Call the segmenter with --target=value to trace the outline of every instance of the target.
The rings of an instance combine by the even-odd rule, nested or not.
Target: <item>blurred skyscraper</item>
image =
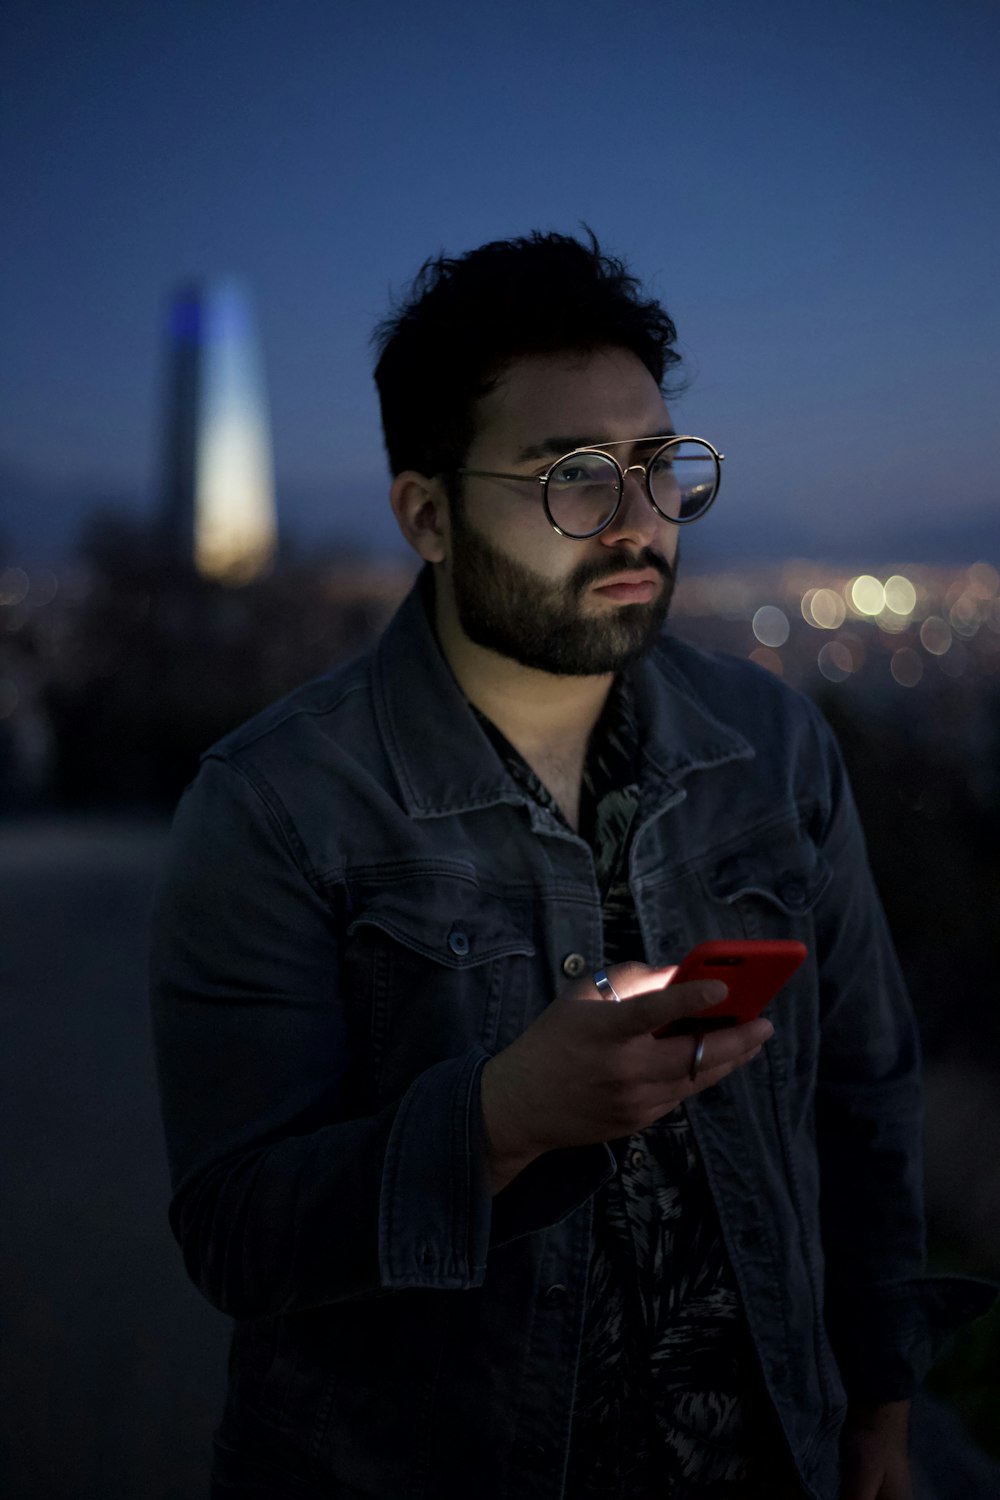
[[[250,300],[238,281],[227,279],[183,286],[172,298],[169,312],[166,449],[162,516],[167,550],[176,561],[191,563],[201,575],[233,584],[246,583],[268,566],[277,545],[271,444],[260,353]]]

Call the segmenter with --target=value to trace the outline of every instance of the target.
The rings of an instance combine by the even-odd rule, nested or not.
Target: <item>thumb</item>
[[[593,977],[578,983],[586,992],[581,998],[614,1003],[615,998],[620,1001],[631,1000],[644,992],[661,990],[670,980],[677,971],[677,965],[656,968],[638,961],[624,961],[615,964],[606,975],[611,987],[613,994],[604,989],[597,995],[593,994],[594,981]]]
[[[636,985],[629,999],[616,1008],[619,1029],[623,1034],[632,1035],[649,1032],[683,1018],[693,1016],[720,1003],[728,996],[728,987],[720,980],[689,982],[673,985],[669,982],[677,970],[675,966],[666,970],[648,971],[641,989]]]
[[[661,990],[679,970],[674,962],[664,968],[655,969],[645,963],[628,960],[624,963],[616,963],[605,975],[615,995],[611,995],[605,990],[597,993],[593,974],[582,980],[574,980],[566,990],[575,1001],[590,1001],[598,1005],[615,1004],[615,996],[621,1001],[627,1001],[646,990]]]

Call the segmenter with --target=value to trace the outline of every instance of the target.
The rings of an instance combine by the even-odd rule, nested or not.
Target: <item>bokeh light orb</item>
[[[884,586],[885,608],[900,616],[908,616],[912,614],[917,602],[916,591],[911,581],[903,575],[893,575],[886,582]]]
[[[895,681],[905,688],[913,687],[918,683],[923,675],[923,664],[918,654],[913,648],[903,647],[894,653],[890,662],[890,670]]]
[[[830,588],[816,589],[810,605],[811,618],[820,629],[835,630],[842,625],[846,616],[846,607],[840,595]]]
[[[780,677],[784,675],[782,661],[777,652],[769,648],[760,646],[754,649],[750,654],[749,659],[758,665],[765,668]]]
[[[852,654],[845,644],[837,640],[828,642],[821,647],[817,657],[817,664],[822,675],[830,681],[836,683],[844,682],[854,669]]]
[[[767,647],[776,648],[785,644],[788,639],[790,631],[789,621],[783,610],[775,606],[767,605],[758,609],[753,616],[752,627],[754,635],[761,644]]]
[[[980,602],[966,590],[952,605],[948,614],[948,619],[954,633],[966,639],[971,639],[977,633],[980,623]]]
[[[870,575],[861,575],[852,582],[849,588],[850,601],[859,614],[873,617],[881,613],[886,606],[885,590],[879,580]]]
[[[948,651],[952,643],[952,631],[949,623],[939,616],[931,615],[924,620],[920,629],[920,641],[924,648],[929,654],[940,657]]]
[[[991,564],[980,561],[972,565],[968,571],[969,585],[969,592],[978,598],[984,600],[994,598],[1000,591],[1000,572]]]
[[[7,567],[0,574],[0,605],[13,606],[21,603],[26,597],[29,591],[30,583],[27,573],[19,567]]]

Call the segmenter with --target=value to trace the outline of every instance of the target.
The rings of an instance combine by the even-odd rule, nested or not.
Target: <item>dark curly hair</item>
[[[665,390],[665,374],[680,362],[674,324],[657,301],[643,299],[641,286],[622,262],[603,253],[589,227],[590,246],[555,231],[491,242],[454,259],[441,254],[426,261],[391,314],[376,327],[372,339],[379,357],[375,368],[385,445],[392,474],[411,468],[428,476],[451,475],[462,463],[473,436],[473,406],[492,389],[507,363],[520,356],[611,347],[628,349],[640,359],[665,394],[677,394],[680,382]]]

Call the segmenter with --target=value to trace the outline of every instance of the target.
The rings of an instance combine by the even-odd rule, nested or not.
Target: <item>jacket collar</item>
[[[451,815],[501,803],[527,803],[530,799],[513,782],[476,719],[437,642],[430,615],[433,588],[430,570],[426,564],[381,637],[374,656],[375,715],[409,816],[424,818]],[[693,771],[708,769],[756,753],[739,732],[710,714],[672,658],[676,649],[667,638],[631,669],[644,765],[644,799],[659,786],[669,791]]]

